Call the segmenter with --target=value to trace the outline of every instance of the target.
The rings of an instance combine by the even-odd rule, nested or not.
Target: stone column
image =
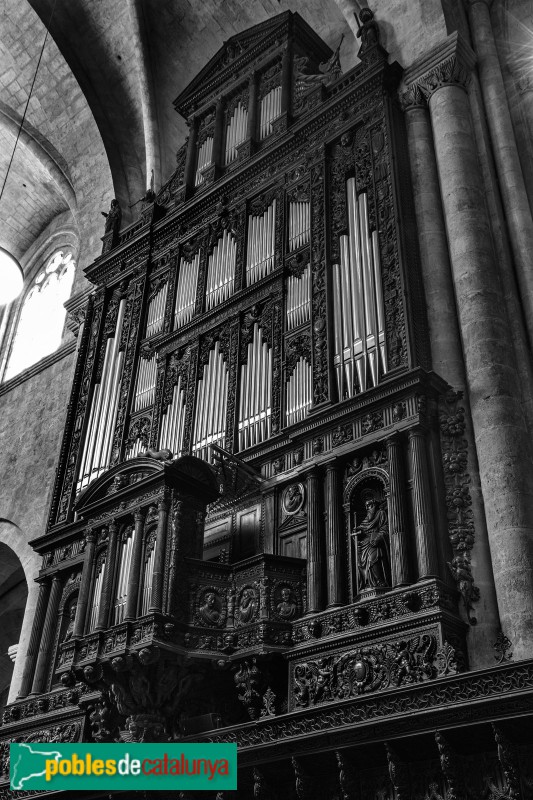
[[[402,446],[400,438],[397,434],[386,440],[390,480],[389,491],[389,523],[392,583],[393,587],[409,584],[408,550],[405,517],[405,486],[402,459]]]
[[[322,570],[323,566],[322,549],[323,531],[322,527],[321,498],[321,486],[320,475],[316,469],[307,474],[307,609],[308,613],[313,613],[322,610],[323,605],[322,594]]]
[[[340,504],[339,475],[339,466],[334,462],[329,462],[326,466],[326,550],[327,572],[327,608],[341,606],[344,601],[345,570],[343,568],[343,562],[346,551],[343,545],[343,522]]]
[[[431,497],[428,476],[428,469],[426,449],[425,434],[422,428],[417,427],[409,430],[409,454],[412,488],[413,513],[415,530],[416,555],[419,580],[428,577],[439,577],[439,571],[431,504]]]
[[[46,679],[50,664],[51,651],[53,644],[55,630],[58,623],[58,618],[59,604],[61,597],[62,586],[60,577],[57,573],[53,578],[47,606],[46,614],[42,631],[32,687],[32,694],[40,694],[45,688]]]
[[[96,631],[105,629],[109,623],[110,612],[112,603],[117,545],[117,533],[118,529],[116,523],[113,522],[109,524],[109,535],[106,559],[104,567],[104,573],[101,597]]]
[[[504,212],[507,223],[530,345],[533,345],[533,271],[531,267],[531,255],[533,251],[533,224],[513,127],[489,12],[490,0],[469,0],[471,24],[470,28],[473,38],[486,114],[503,203]]]
[[[158,524],[156,538],[156,550],[152,584],[151,600],[149,609],[149,613],[158,612],[162,612],[163,586],[167,531],[168,507],[168,502],[165,498],[158,501]]]
[[[39,650],[39,645],[42,636],[50,591],[50,581],[46,579],[40,583],[34,620],[29,643],[18,697],[22,698],[27,696],[31,688],[37,659]]]
[[[145,515],[143,511],[137,510],[134,516],[135,523],[134,542],[131,565],[128,580],[128,591],[126,601],[125,616],[125,620],[130,621],[136,618],[139,591],[141,571],[142,551]]]
[[[74,624],[73,637],[80,637],[84,635],[87,610],[89,599],[93,569],[94,554],[96,545],[97,533],[90,528],[86,534],[86,545],[81,584],[77,604],[75,621]]]
[[[421,65],[419,83],[429,104],[458,314],[462,338],[473,423],[501,623],[504,631],[512,641],[515,658],[531,657],[533,650],[533,495],[531,484],[533,469],[529,439],[521,405],[515,357],[509,334],[509,325],[492,246],[492,240],[470,117],[470,107],[466,91],[474,54],[456,33],[442,45],[439,61],[435,52],[430,65]]]

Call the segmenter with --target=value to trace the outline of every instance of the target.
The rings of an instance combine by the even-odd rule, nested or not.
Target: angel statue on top
[[[372,495],[365,500],[366,517],[356,525],[352,533],[356,556],[356,564],[358,579],[358,591],[373,589],[386,588],[391,586],[390,554],[388,517],[386,509],[386,501],[380,502]]]

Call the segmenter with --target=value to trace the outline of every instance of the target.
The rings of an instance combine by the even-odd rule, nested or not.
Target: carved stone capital
[[[400,98],[404,110],[422,105],[421,98],[428,102],[433,94],[440,89],[447,86],[458,86],[466,90],[470,80],[471,72],[476,60],[475,54],[459,33],[455,32],[448,37],[443,43],[413,63],[406,71],[404,77],[404,84],[405,90]]]

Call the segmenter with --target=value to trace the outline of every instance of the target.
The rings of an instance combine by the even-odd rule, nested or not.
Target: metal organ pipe
[[[185,414],[185,392],[181,385],[181,376],[178,376],[178,382],[174,387],[172,401],[162,418],[159,440],[159,449],[169,448],[175,456],[180,456],[183,442]]]
[[[155,559],[155,553],[157,545],[157,541],[155,541],[145,562],[143,585],[143,589],[141,611],[141,616],[147,614],[150,607]]]
[[[248,122],[248,112],[239,101],[227,126],[226,132],[225,165],[229,164],[235,160],[237,156],[237,147],[246,139]]]
[[[146,337],[150,337],[158,333],[162,330],[163,326],[165,311],[168,289],[168,285],[166,282],[149,302],[147,312]]]
[[[134,413],[153,404],[155,397],[155,392],[157,372],[156,358],[154,354],[150,360],[140,359],[138,366],[138,371],[135,391],[133,405],[133,411]]]
[[[199,250],[191,261],[181,258],[176,293],[176,297],[174,315],[174,329],[178,328],[191,320],[194,314],[200,257],[200,252]]]
[[[276,199],[274,199],[270,205],[262,215],[249,215],[248,220],[247,254],[246,277],[247,286],[253,284],[271,272],[274,266],[275,238]]]
[[[203,377],[199,380],[197,388],[197,399],[192,450],[193,454],[200,458],[207,459],[210,445],[215,444],[222,445],[224,441],[226,421],[227,395],[228,385],[228,371],[217,340],[214,347],[210,352],[208,364],[204,366]]]
[[[293,251],[309,243],[310,233],[310,203],[307,201],[290,201],[289,206],[289,251]]]
[[[209,257],[206,293],[206,311],[215,306],[233,294],[236,257],[237,245],[229,231],[225,231],[214,247],[213,252]]]
[[[134,541],[135,531],[133,530],[122,543],[120,554],[119,569],[119,573],[117,583],[117,588],[114,607],[114,624],[118,624],[124,619],[128,588],[128,580],[130,571]]]
[[[298,361],[293,372],[287,381],[286,386],[286,422],[287,426],[297,423],[306,417],[311,404],[312,380],[312,375],[311,368],[307,361],[301,357]]]
[[[287,280],[287,297],[286,304],[287,330],[291,330],[309,321],[310,317],[311,281],[310,267],[308,265],[303,271],[300,277],[290,276]]]
[[[199,186],[204,182],[204,177],[201,171],[212,163],[213,147],[213,143],[214,139],[212,135],[207,137],[198,149],[197,167],[195,181],[195,186]]]
[[[340,263],[333,265],[333,291],[335,347],[334,363],[340,399],[352,397],[357,393],[378,384],[380,375],[387,373],[387,360],[385,336],[385,319],[378,237],[377,231],[369,232],[367,196],[365,192],[357,196],[355,178],[349,178],[347,184],[348,234],[340,237]]]
[[[91,611],[88,630],[89,632],[94,630],[97,624],[99,613],[102,591],[103,585],[103,581],[106,559],[103,557],[99,565],[94,586],[94,591],[92,601]]]
[[[260,139],[263,140],[272,133],[272,123],[281,113],[281,86],[277,86],[272,89],[262,98],[260,106]]]
[[[271,383],[272,353],[267,343],[262,341],[261,328],[255,322],[252,341],[248,345],[248,352],[247,363],[242,365],[241,370],[240,396],[238,429],[239,433],[239,449],[241,450],[259,443],[270,436],[271,426]]]
[[[77,491],[81,490],[108,467],[116,417],[119,389],[122,372],[123,353],[119,349],[126,304],[126,299],[121,299],[119,306],[114,336],[107,339],[100,383],[96,386],[93,396],[77,485]]]

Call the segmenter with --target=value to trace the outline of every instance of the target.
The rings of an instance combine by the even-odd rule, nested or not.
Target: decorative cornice
[[[475,54],[463,37],[458,32],[454,32],[443,42],[431,51],[413,63],[404,73],[403,90],[400,96],[401,105],[404,111],[410,108],[419,107],[428,102],[433,94],[441,87],[455,85],[467,90],[469,84],[471,72],[476,62]]]
[[[86,312],[88,299],[90,295],[94,290],[91,286],[85,290],[77,293],[71,296],[64,305],[67,312],[66,324],[68,328],[77,338],[80,326],[84,321]]]

